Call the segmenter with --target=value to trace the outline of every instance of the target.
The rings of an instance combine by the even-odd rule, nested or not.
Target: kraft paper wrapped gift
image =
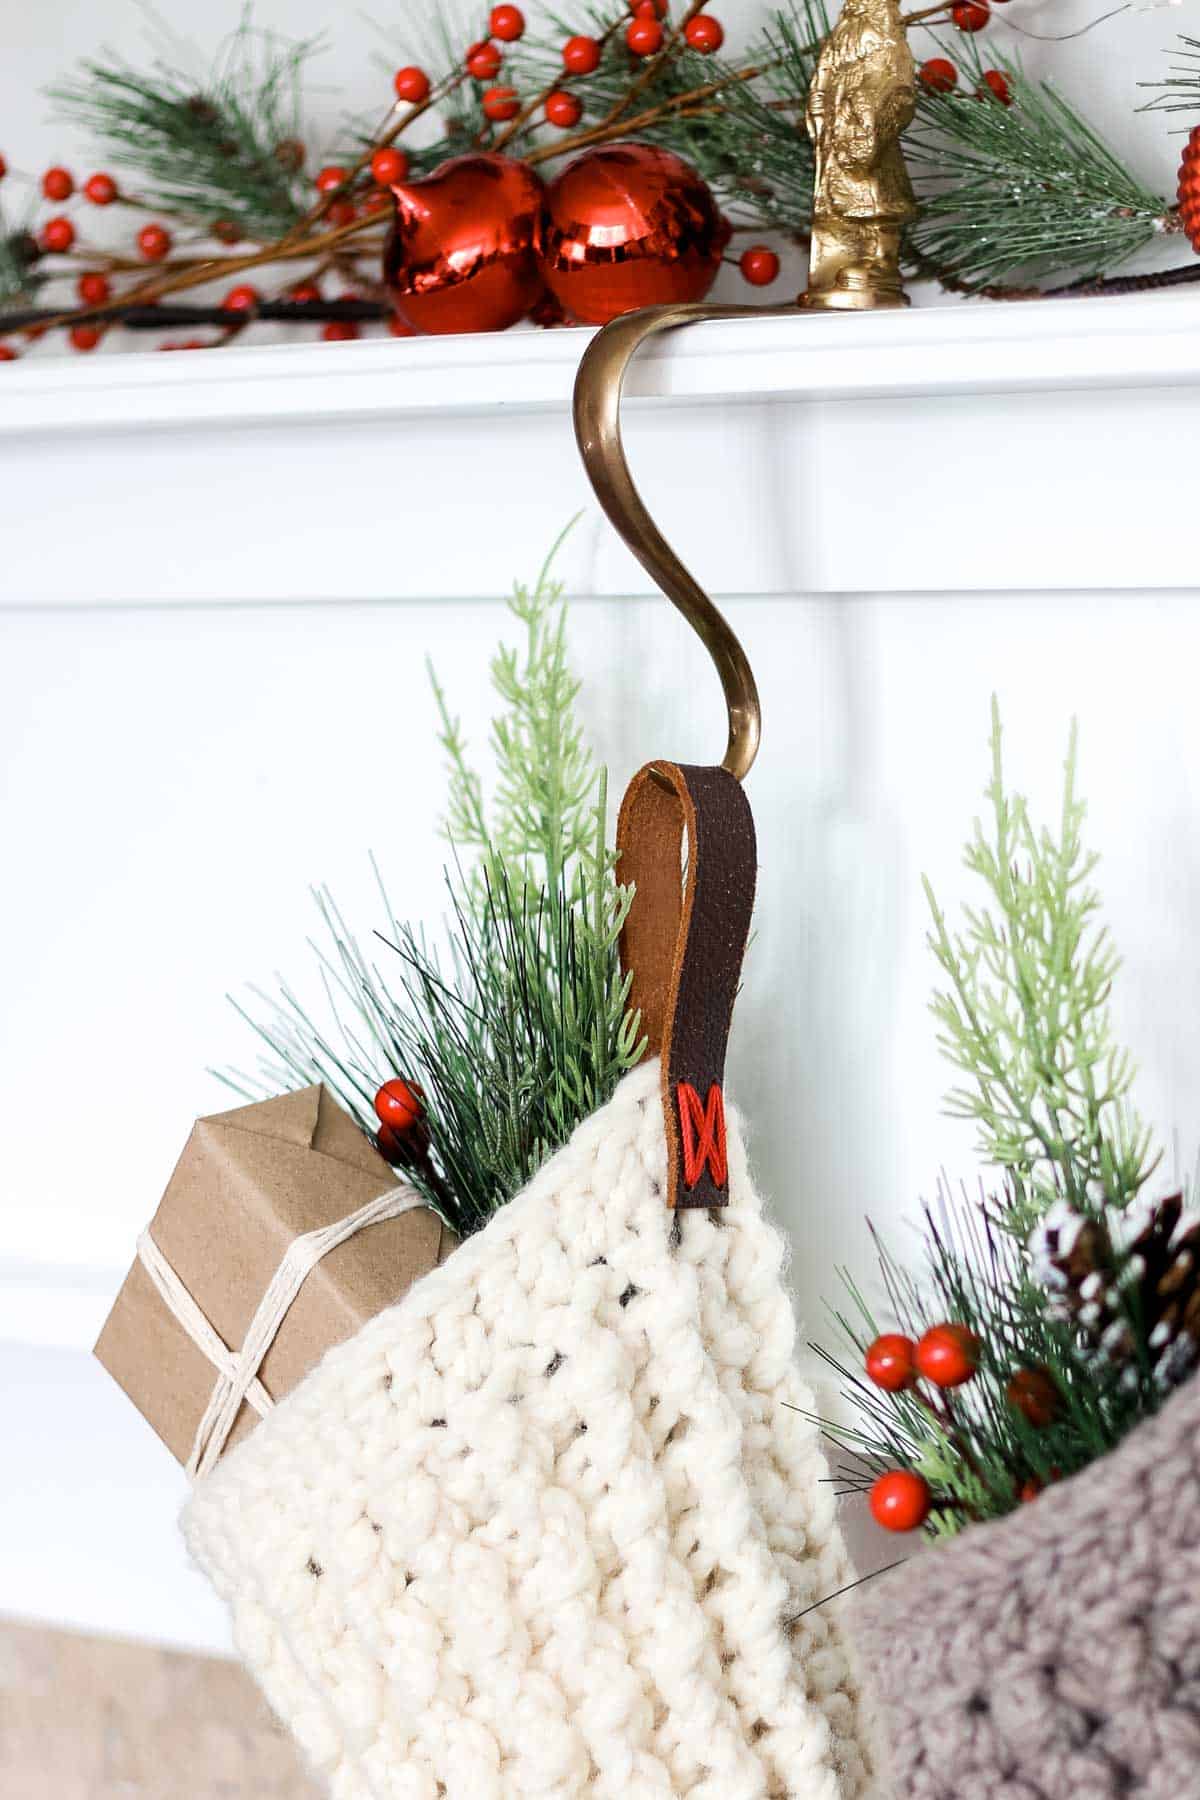
[[[290,1245],[303,1235],[335,1224],[398,1186],[394,1171],[323,1086],[314,1087],[197,1120],[149,1229],[149,1236],[225,1346],[237,1351]],[[367,1225],[321,1256],[301,1285],[259,1367],[259,1380],[272,1402],[289,1393],[329,1350],[401,1297],[418,1278],[442,1262],[458,1241],[437,1215],[403,1189],[414,1209]],[[213,1363],[173,1313],[139,1255],[122,1285],[94,1352],[180,1462],[187,1463],[218,1378]],[[253,1430],[259,1414],[243,1403],[228,1441],[233,1443]]]

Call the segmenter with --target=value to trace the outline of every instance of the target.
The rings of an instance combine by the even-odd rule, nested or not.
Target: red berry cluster
[[[949,94],[957,88],[958,72],[953,63],[946,58],[936,57],[924,62],[919,72],[922,84],[934,93]],[[1009,79],[1002,71],[990,69],[983,71],[975,97],[982,100],[994,100],[1005,106],[1012,105],[1012,94]]]
[[[422,1131],[426,1108],[423,1089],[419,1084],[397,1077],[382,1084],[374,1098],[374,1107],[379,1123],[376,1138],[377,1147],[386,1160],[393,1165],[410,1161],[426,1147],[427,1139],[422,1144]],[[516,12],[516,8],[506,7],[495,11]]]
[[[951,1390],[972,1381],[977,1371],[981,1346],[976,1335],[959,1323],[942,1323],[931,1328],[917,1341],[900,1333],[886,1334],[873,1341],[866,1352],[865,1365],[868,1378],[885,1392],[898,1393],[912,1389],[923,1379],[939,1390]],[[918,1529],[928,1517],[932,1499],[928,1484],[920,1474],[909,1470],[890,1470],[881,1475],[872,1486],[869,1503],[876,1522],[886,1529],[902,1533]]]

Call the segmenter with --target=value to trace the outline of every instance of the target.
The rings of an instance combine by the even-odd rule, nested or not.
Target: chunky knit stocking
[[[833,1607],[788,1620],[850,1579],[815,1427],[802,1416],[814,1403],[792,1364],[793,1320],[781,1279],[783,1252],[750,1183],[736,1118],[729,1118],[730,1206],[673,1216],[662,1201],[667,1158],[657,1065],[631,1073],[613,1098],[489,1225],[322,1364],[196,1488],[184,1519],[189,1546],[232,1606],[239,1648],[339,1800],[571,1800],[667,1800],[859,1800],[870,1788],[870,1754],[858,1691]]]

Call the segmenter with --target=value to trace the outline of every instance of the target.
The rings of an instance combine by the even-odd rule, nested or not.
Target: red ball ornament
[[[988,70],[983,72],[981,85],[976,96],[981,99],[993,99],[1006,106],[1012,104],[1011,90],[1007,77],[999,70]]]
[[[75,185],[74,179],[68,170],[60,166],[54,166],[47,170],[42,177],[41,189],[45,198],[54,202],[63,202],[73,194]]]
[[[1006,1385],[1006,1399],[1034,1428],[1043,1429],[1055,1421],[1060,1409],[1059,1390],[1047,1370],[1035,1368],[1017,1370]]]
[[[949,93],[957,86],[957,72],[953,64],[946,58],[931,58],[922,65],[919,72],[921,82],[934,92]]]
[[[490,81],[497,75],[502,63],[502,54],[496,45],[487,40],[470,46],[466,56],[465,65],[472,78],[479,81]]]
[[[357,340],[360,335],[360,327],[356,322],[347,320],[334,320],[326,323],[322,328],[321,337],[325,342],[341,342]]]
[[[230,289],[222,301],[222,311],[250,311],[257,307],[261,299],[259,291],[250,284],[239,284]]]
[[[337,165],[328,165],[320,170],[315,178],[315,186],[320,193],[325,194],[332,192],[340,188],[347,181],[349,171],[343,166]]]
[[[582,104],[576,95],[565,90],[556,90],[547,96],[544,109],[547,122],[561,129],[573,128],[579,121],[582,115]]]
[[[876,1480],[870,1492],[870,1509],[876,1522],[885,1529],[899,1533],[909,1532],[918,1528],[924,1523],[930,1510],[931,1494],[927,1483],[921,1476],[911,1471],[898,1470],[885,1473]]]
[[[1183,153],[1179,172],[1178,197],[1181,223],[1193,249],[1200,254],[1200,124],[1191,131]]]
[[[409,1133],[425,1113],[423,1088],[400,1078],[393,1078],[379,1088],[374,1098],[374,1108],[380,1123],[398,1134]]]
[[[517,41],[523,34],[526,27],[525,17],[517,6],[510,4],[499,4],[492,8],[490,15],[489,28],[491,36],[506,42]]]
[[[641,59],[655,54],[661,49],[664,39],[663,30],[656,17],[636,16],[625,31],[625,42],[631,53]]]
[[[939,1387],[946,1389],[957,1387],[971,1380],[976,1373],[980,1347],[978,1338],[964,1326],[952,1323],[937,1325],[927,1331],[915,1347],[914,1359],[919,1375]]]
[[[373,179],[382,188],[390,188],[394,183],[405,180],[409,170],[409,158],[403,150],[389,145],[376,151],[372,157],[370,166]]]
[[[547,190],[538,243],[544,280],[567,314],[579,322],[600,324],[648,303],[701,300],[711,287],[729,238],[729,228],[704,180],[685,160],[664,149],[632,142],[587,149],[568,163]]]
[[[102,272],[88,272],[79,277],[77,284],[77,293],[80,300],[84,305],[95,306],[102,304],[110,297],[111,287],[109,280]]]
[[[497,154],[475,153],[448,160],[427,177],[395,186],[396,214],[384,251],[383,275],[396,311],[414,331],[438,334],[504,330],[527,314],[538,299],[542,286],[535,250],[544,187],[536,173],[521,162]]]
[[[571,74],[584,75],[594,72],[599,65],[601,54],[601,46],[595,38],[582,35],[576,35],[567,40],[563,47],[562,58],[565,69]]]
[[[691,49],[702,54],[710,54],[719,50],[724,41],[724,30],[718,19],[706,13],[699,13],[687,22],[684,32],[685,40]]]
[[[398,98],[408,104],[415,105],[422,103],[428,96],[431,90],[429,78],[423,70],[414,66],[406,66],[398,69],[394,77],[394,90]]]
[[[158,261],[163,259],[170,250],[172,241],[170,234],[165,227],[159,224],[148,224],[139,231],[137,241],[140,253],[147,261]]]
[[[63,216],[56,216],[47,220],[41,231],[39,240],[43,250],[50,253],[64,253],[70,249],[75,241],[75,228],[69,219]]]
[[[95,349],[100,342],[103,334],[100,328],[90,325],[80,324],[72,327],[69,332],[69,340],[74,349],[81,352],[89,352]]]
[[[744,280],[752,286],[766,286],[774,282],[780,271],[780,260],[777,254],[767,246],[757,245],[746,248],[739,259],[739,268]]]
[[[866,1352],[865,1367],[869,1379],[878,1387],[887,1392],[901,1392],[913,1386],[917,1379],[914,1361],[915,1345],[911,1339],[901,1334],[884,1334],[873,1341]]]
[[[481,104],[485,115],[494,122],[505,122],[515,118],[520,110],[520,100],[516,89],[510,86],[500,85],[487,89],[483,95]]]
[[[951,14],[955,26],[963,32],[974,33],[985,28],[990,20],[991,12],[988,0],[957,0]]]
[[[116,182],[110,174],[98,172],[90,176],[83,185],[83,193],[90,203],[99,206],[106,206],[115,202],[119,196]]]

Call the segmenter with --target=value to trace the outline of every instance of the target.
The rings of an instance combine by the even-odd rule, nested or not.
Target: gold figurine
[[[904,227],[917,213],[915,198],[899,139],[913,117],[916,104],[916,70],[897,0],[844,0],[843,10],[820,55],[809,96],[806,121],[816,157],[809,289],[801,301],[811,307],[858,310],[907,305],[900,274],[900,245]]]

